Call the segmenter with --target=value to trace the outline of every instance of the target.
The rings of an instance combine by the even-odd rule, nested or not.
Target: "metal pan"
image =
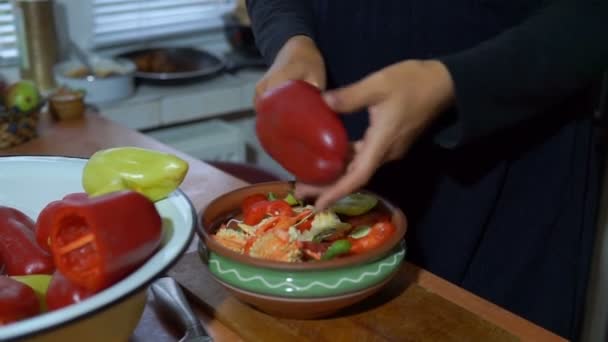
[[[223,60],[216,56],[206,51],[187,47],[176,47],[174,48],[152,48],[136,50],[123,53],[117,56],[118,57],[129,59],[133,61],[137,67],[135,74],[136,78],[143,81],[148,81],[156,83],[178,83],[181,81],[187,81],[196,80],[213,76],[223,71],[226,66]]]

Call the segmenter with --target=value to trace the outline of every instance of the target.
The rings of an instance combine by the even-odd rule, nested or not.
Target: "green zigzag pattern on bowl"
[[[293,298],[307,298],[331,296],[344,294],[361,290],[377,284],[387,278],[399,267],[405,256],[405,246],[399,246],[385,257],[374,262],[341,269],[292,272],[262,268],[242,264],[223,257],[215,253],[210,253],[208,266],[212,274],[220,280],[233,286],[246,290],[262,294]]]

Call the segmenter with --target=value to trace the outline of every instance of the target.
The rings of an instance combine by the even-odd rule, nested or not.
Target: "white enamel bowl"
[[[197,220],[195,211],[190,200],[178,189],[167,198],[156,203],[157,208],[162,217],[165,233],[162,247],[141,267],[111,287],[81,302],[59,310],[14,323],[0,328],[0,341],[109,341],[127,341],[138,323],[146,303],[147,286],[174,264],[187,247],[192,238]],[[81,175],[87,159],[61,157],[0,156],[0,205],[16,207],[34,219],[42,208],[51,201],[62,198],[66,193],[83,192],[81,184]]]

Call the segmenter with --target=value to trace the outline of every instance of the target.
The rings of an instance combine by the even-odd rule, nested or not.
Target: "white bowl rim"
[[[56,311],[42,314],[24,320],[0,327],[0,341],[18,341],[24,338],[39,335],[44,333],[87,318],[139,292],[150,284],[158,277],[163,274],[176,263],[190,245],[198,222],[196,210],[188,196],[178,187],[168,198],[161,201],[166,201],[171,199],[184,201],[189,208],[191,224],[186,237],[176,241],[174,235],[165,246],[157,251],[145,264],[117,283],[82,302],[74,304]],[[59,160],[77,163],[85,163],[89,158],[57,155],[50,156],[46,155],[1,155],[0,163],[9,159],[19,160],[54,161]],[[143,281],[136,285],[131,281],[134,275],[139,272],[146,264],[157,264],[162,266],[154,271],[147,275],[142,275]],[[179,246],[176,253],[167,260],[162,259],[159,252],[172,242]]]

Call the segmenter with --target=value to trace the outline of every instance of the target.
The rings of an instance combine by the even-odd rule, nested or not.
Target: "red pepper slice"
[[[376,248],[386,242],[396,230],[395,226],[390,222],[385,221],[381,221],[374,224],[371,228],[368,234],[360,238],[355,238],[349,237],[348,239],[351,243],[350,253],[354,254],[358,254],[366,252]]]
[[[49,213],[51,217],[45,224],[49,224],[50,228],[40,227],[49,230],[51,249],[58,270],[74,284],[92,291],[98,291],[115,283],[144,263],[156,250],[160,244],[162,236],[162,220],[153,203],[147,197],[134,191],[127,190],[75,201],[71,200],[51,209]]]
[[[40,312],[40,303],[33,289],[26,285],[18,281],[6,276],[0,276],[0,326],[27,318],[36,315]]]
[[[319,90],[306,82],[298,80],[291,80],[266,92],[255,103],[256,115],[256,133],[261,144],[268,154],[301,181],[312,184],[325,184],[336,180],[344,170],[349,151],[348,138],[345,128],[338,116],[324,101]]]
[[[62,308],[81,301],[95,294],[95,292],[76,285],[59,272],[55,272],[52,278],[46,293],[46,302],[48,310],[54,310]]]
[[[47,253],[37,244],[34,231],[35,224],[28,216],[16,209],[7,207],[0,207],[0,260],[4,261],[5,272],[9,275],[52,274],[55,269],[52,256]]]
[[[36,221],[35,231],[36,233],[36,240],[40,247],[46,251],[50,253],[49,236],[49,230],[51,226],[47,221],[53,216],[48,214],[54,212],[56,206],[61,206],[67,201],[73,200],[78,202],[88,198],[88,194],[82,192],[77,193],[72,193],[64,196],[62,200],[59,200],[51,202],[40,212]]]

